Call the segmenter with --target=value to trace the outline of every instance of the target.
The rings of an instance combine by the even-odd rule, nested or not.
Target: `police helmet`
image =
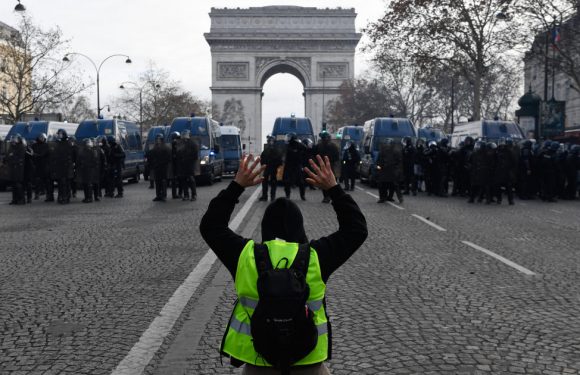
[[[478,141],[476,143],[475,141],[474,150],[476,151],[482,149],[483,143],[484,142]]]
[[[66,130],[61,128],[62,129],[58,129],[57,134],[57,139],[63,141],[61,140],[66,140],[68,138],[68,134],[67,134]]]
[[[314,143],[311,139],[307,138],[304,138],[302,141],[302,142],[307,148],[311,149],[313,147]]]
[[[114,136],[110,135],[108,137],[107,135],[107,140],[110,145],[114,145],[116,144],[116,140]]]
[[[489,148],[493,150],[493,149],[497,149],[498,146],[497,145],[495,142],[489,142],[487,145]]]
[[[292,132],[290,132],[286,134],[286,141],[289,142],[297,139],[297,137],[296,133]]]
[[[87,147],[91,147],[93,146],[93,142],[91,138],[85,138],[84,141],[85,146]]]
[[[522,144],[523,149],[524,148],[531,149],[532,145],[532,141],[530,140],[524,140]]]
[[[344,148],[342,149],[347,150],[351,147],[352,143],[353,142],[347,141],[345,144]]]
[[[511,137],[507,137],[506,139],[505,137],[505,144],[508,146],[512,146],[514,143],[513,139]]]
[[[551,142],[550,146],[550,150],[554,151],[558,151],[560,148],[560,144],[557,142]]]
[[[474,140],[471,136],[467,136],[464,140],[464,144],[468,146],[473,145],[474,141]]]
[[[186,130],[188,129],[184,130],[181,134],[181,136],[185,139],[189,139],[191,135],[191,134],[190,130]]]
[[[22,138],[21,134],[17,133],[18,134],[13,135],[10,140],[11,144],[22,144],[23,142],[23,136]]]
[[[47,135],[44,133],[42,133],[38,135],[36,139],[38,143],[39,142],[45,142],[47,139]]]
[[[446,138],[442,138],[440,142],[440,145],[443,147],[447,147],[449,142],[450,141]]]
[[[580,154],[580,145],[573,145],[570,150],[571,153],[575,155],[576,155]]]
[[[172,132],[171,135],[171,140],[173,140],[181,138],[181,134],[178,133],[180,132]]]
[[[324,140],[325,139],[330,139],[330,134],[325,130],[323,130],[323,131],[319,133],[319,137]]]
[[[544,141],[543,145],[542,145],[544,149],[549,149],[551,146],[552,141],[548,140],[547,140],[545,141]]]
[[[436,148],[437,146],[437,142],[435,141],[431,141],[428,143],[428,147],[431,148]]]

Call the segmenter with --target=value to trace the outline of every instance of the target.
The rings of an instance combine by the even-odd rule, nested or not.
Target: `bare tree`
[[[114,101],[117,108],[122,108],[122,115],[134,121],[139,121],[142,114],[144,129],[157,125],[168,125],[176,117],[188,116],[192,114],[201,115],[207,115],[211,110],[208,103],[195,97],[190,93],[182,89],[179,82],[170,79],[169,72],[156,68],[152,62],[149,67],[139,78],[137,82],[124,83],[125,90],[123,95]]]
[[[469,83],[472,89],[473,99],[470,118],[480,119],[482,112],[482,95],[485,78],[502,57],[507,57],[515,48],[524,45],[529,38],[525,25],[515,20],[508,24],[498,16],[504,9],[509,0],[487,0],[475,1],[453,0],[393,0],[387,4],[387,9],[383,17],[376,22],[370,24],[365,31],[371,39],[365,50],[373,52],[375,61],[379,62],[394,49],[398,50],[410,64],[426,76],[432,75],[435,70],[441,71],[445,69],[448,73],[448,80],[457,75]]]
[[[68,42],[63,37],[59,28],[44,30],[34,24],[29,16],[23,15],[18,26],[18,31],[0,41],[0,50],[2,54],[2,62],[0,78],[0,86],[5,87],[0,96],[0,106],[6,113],[9,120],[16,122],[26,113],[41,113],[45,108],[57,106],[67,101],[85,89],[80,80],[65,74],[68,67],[60,58]]]

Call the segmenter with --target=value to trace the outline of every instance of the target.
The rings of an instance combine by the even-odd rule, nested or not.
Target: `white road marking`
[[[126,356],[113,371],[111,375],[141,375],[162,344],[165,338],[170,332],[173,326],[192,296],[196,291],[202,281],[217,259],[213,251],[209,250],[208,251],[165,305],[159,314],[150,325]],[[245,203],[229,225],[232,230],[236,230],[257,198],[261,188],[259,186]]]
[[[400,210],[405,210],[405,208],[398,205],[392,202],[385,202],[392,206]]]
[[[414,214],[410,215],[431,226],[440,231],[446,232],[446,229],[438,225],[433,223],[427,219],[421,216]]]
[[[535,273],[526,268],[515,263],[493,252],[482,247],[472,243],[468,241],[460,241],[464,244],[489,255],[514,268],[519,271],[527,275],[533,276]]]
[[[379,199],[379,196],[368,191],[357,186],[356,189],[360,190],[377,199]],[[404,210],[406,209],[400,206],[399,206],[392,202],[385,202],[396,208],[400,210]]]

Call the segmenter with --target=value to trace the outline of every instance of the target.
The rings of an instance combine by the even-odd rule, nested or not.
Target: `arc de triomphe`
[[[290,73],[297,77],[304,85],[305,115],[311,118],[316,135],[321,130],[323,121],[323,101],[327,104],[339,95],[339,87],[344,81],[354,78],[354,55],[361,36],[355,29],[355,9],[321,9],[310,7],[284,6],[268,6],[245,9],[211,8],[211,31],[204,35],[211,49],[212,59],[212,104],[219,112],[224,123],[239,126],[242,130],[242,142],[248,145],[250,153],[261,150],[263,87],[268,78],[278,73]],[[289,116],[291,113],[280,113],[279,116]],[[263,124],[270,128],[274,124]]]

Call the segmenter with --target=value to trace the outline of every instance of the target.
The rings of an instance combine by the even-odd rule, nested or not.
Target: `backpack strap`
[[[263,244],[258,244],[254,243],[254,254],[256,265],[258,272],[259,276],[270,270],[274,269],[273,268],[267,245]]]
[[[310,248],[309,243],[299,244],[298,252],[290,268],[295,269],[299,271],[306,277],[308,269],[310,257]]]

